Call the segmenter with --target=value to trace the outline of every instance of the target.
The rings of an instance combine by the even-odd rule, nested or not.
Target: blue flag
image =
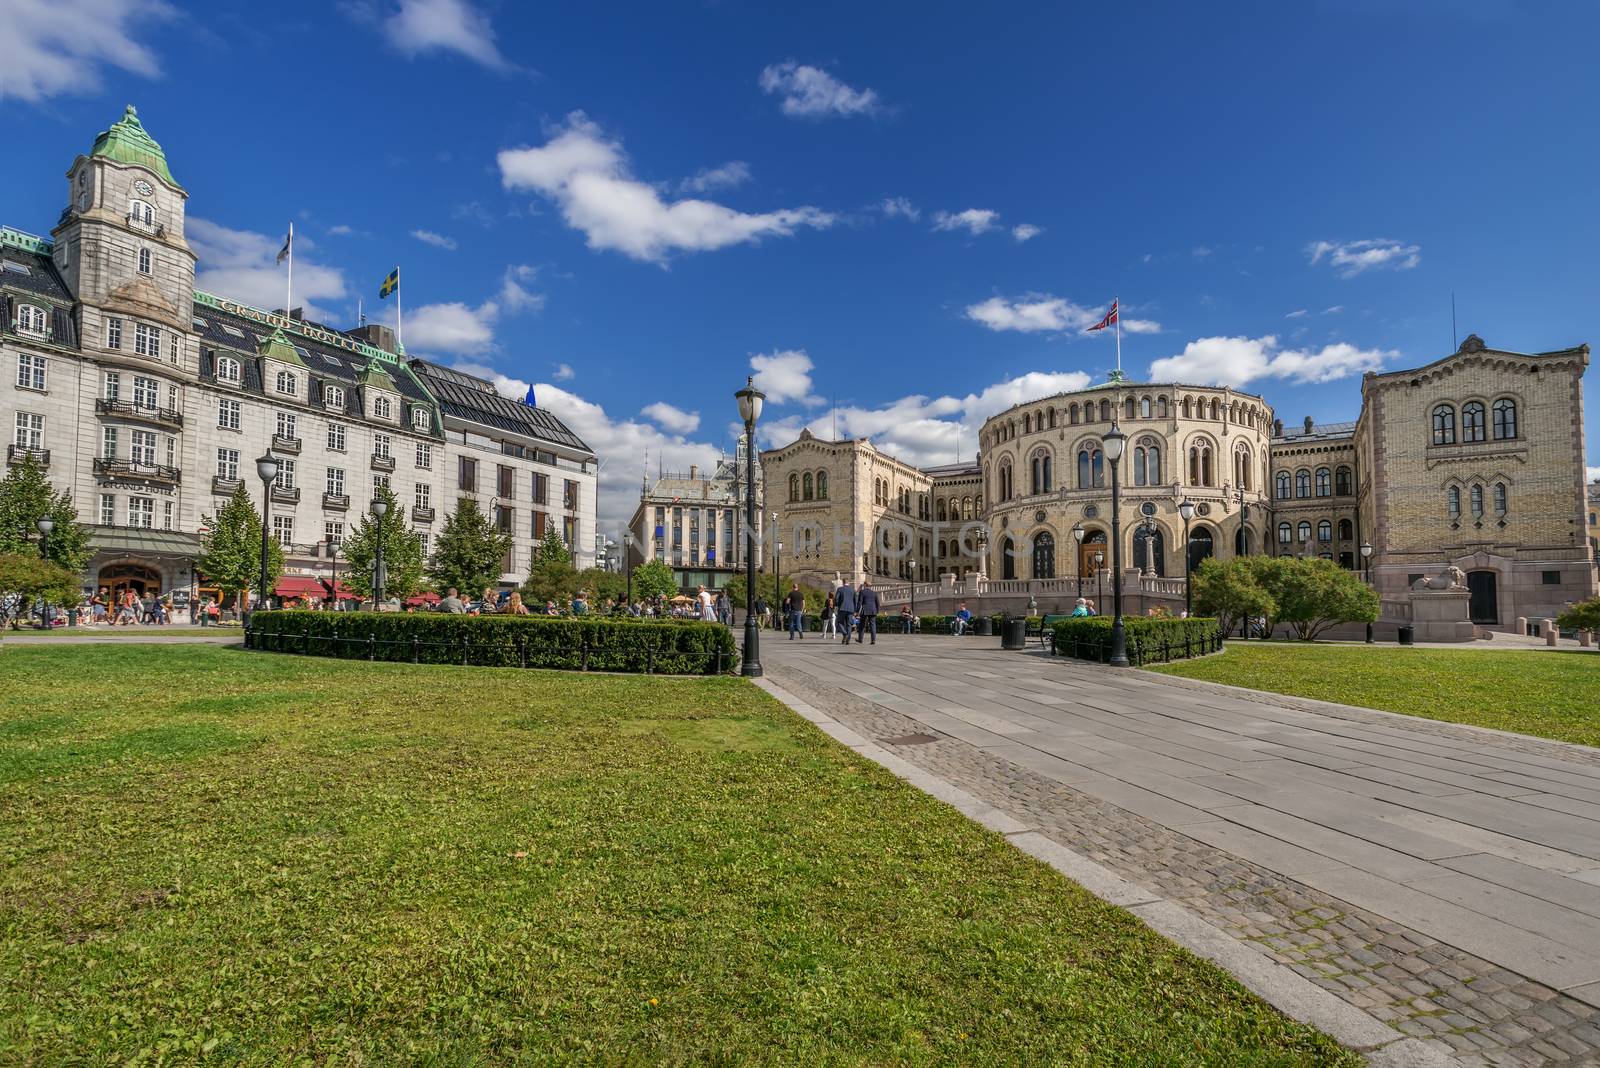
[[[524,401],[525,405],[532,407],[537,407],[536,402],[534,385],[530,384],[527,391]]]

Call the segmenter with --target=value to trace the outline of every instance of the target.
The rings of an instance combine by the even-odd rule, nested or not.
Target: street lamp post
[[[1112,472],[1112,544],[1114,621],[1112,631],[1111,666],[1128,666],[1126,651],[1126,637],[1122,607],[1122,591],[1120,525],[1119,505],[1120,491],[1119,463],[1127,438],[1114,423],[1112,429],[1102,437],[1102,448]]]
[[[1240,509],[1240,531],[1239,536],[1240,556],[1249,556],[1248,522],[1249,518],[1249,507],[1245,500],[1245,488],[1242,480],[1238,489]]]
[[[1096,574],[1096,609],[1097,613],[1099,609],[1099,604],[1103,597],[1102,575],[1104,560],[1104,555],[1103,551],[1096,551],[1094,555]]]
[[[269,604],[269,534],[268,525],[269,521],[271,488],[279,473],[280,461],[269,450],[256,460],[257,473],[263,484],[263,505],[261,529],[259,581],[259,604],[265,606]]]
[[[1363,560],[1364,576],[1369,586],[1372,585],[1370,570],[1370,559],[1375,549],[1370,542],[1363,542],[1358,548]],[[1365,627],[1365,642],[1371,645],[1374,641],[1373,624],[1369,621]]]
[[[1185,602],[1185,616],[1192,615],[1191,562],[1190,523],[1196,511],[1194,503],[1185,498],[1177,507],[1184,524]]]
[[[915,607],[915,596],[916,572],[918,564],[918,560],[912,559],[909,563],[910,584],[909,591],[910,614],[914,620],[916,616]]]
[[[384,600],[384,588],[386,576],[383,558],[385,535],[384,519],[389,507],[387,499],[380,495],[374,498],[370,506],[371,513],[376,518],[373,590],[374,611],[381,611]]]
[[[765,395],[754,387],[753,376],[747,378],[747,386],[736,394],[740,416],[745,428],[746,450],[746,482],[748,489],[746,496],[746,611],[741,675],[747,677],[759,677],[764,674],[759,658],[759,637],[755,617],[755,588],[756,506],[754,488],[754,455],[755,447],[754,428],[760,416]]]
[[[337,577],[337,564],[338,544],[333,535],[326,535],[326,543],[329,553],[331,577],[330,582],[330,598],[333,602],[333,610],[338,611],[340,606]]]
[[[40,534],[40,558],[48,561],[48,540],[54,526],[54,520],[47,515],[39,519],[36,524]],[[42,616],[45,629],[50,627],[50,606],[47,598],[42,606]]]
[[[629,607],[633,605],[631,582],[633,566],[632,549],[635,539],[631,530],[624,535],[624,544],[626,579],[626,600]]]
[[[1082,565],[1083,561],[1082,544],[1086,535],[1086,531],[1081,522],[1075,522],[1071,532],[1076,542],[1075,563],[1075,569],[1077,576],[1077,597],[1081,599],[1082,595]]]
[[[785,598],[781,585],[781,553],[783,549],[782,541],[775,541],[774,567],[775,579],[775,599],[780,607],[774,613],[774,620],[775,630],[782,630],[785,625],[784,612],[782,608]],[[773,513],[773,522],[776,523],[776,513]]]

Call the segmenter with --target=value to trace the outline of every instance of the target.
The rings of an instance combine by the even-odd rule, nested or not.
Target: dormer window
[[[21,304],[18,308],[16,327],[18,332],[43,338],[46,334],[46,328],[47,318],[44,310],[37,306],[29,304]]]
[[[392,418],[392,405],[390,399],[381,395],[376,395],[373,400],[373,416],[376,418],[387,419]]]
[[[275,383],[275,389],[277,393],[290,396],[297,395],[297,384],[296,377],[291,371],[281,370],[277,372]]]
[[[241,379],[241,365],[239,361],[230,357],[218,357],[216,365],[216,377],[218,381],[238,384]]]
[[[322,394],[326,408],[343,409],[345,405],[345,393],[343,388],[335,386],[325,386]]]
[[[140,200],[131,200],[128,220],[130,224],[143,229],[154,229],[154,218],[155,214],[152,206],[147,202]]]
[[[151,256],[149,248],[141,248],[138,253],[138,268],[139,272],[147,275],[151,273]]]
[[[414,429],[425,431],[429,430],[431,426],[431,415],[428,409],[420,407],[416,407],[412,409],[411,418],[411,422]]]

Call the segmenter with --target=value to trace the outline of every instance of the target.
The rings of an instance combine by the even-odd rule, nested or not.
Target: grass
[[[756,689],[733,679],[688,680],[374,664],[255,654],[219,646],[13,647],[0,658],[0,1061],[32,1064],[189,1061],[467,1064],[512,1061],[847,1063],[1359,1064],[1326,1037],[1285,1019],[1225,976],[814,729]]]
[[[1493,728],[1593,746],[1600,746],[1600,656],[1593,653],[1422,649],[1271,642],[1231,643],[1222,655],[1152,667],[1151,671],[1453,722]]]
[[[242,639],[243,630],[239,625],[207,627],[176,625],[146,625],[124,626],[97,625],[90,627],[61,627],[44,630],[26,626],[16,630],[5,628],[0,634],[4,638],[28,637],[33,638],[74,637],[110,637],[133,639],[154,637],[233,636]]]

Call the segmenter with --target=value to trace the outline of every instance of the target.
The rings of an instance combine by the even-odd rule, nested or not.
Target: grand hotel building
[[[173,177],[164,154],[131,107],[66,171],[68,201],[48,239],[0,227],[0,419],[12,433],[6,462],[33,455],[58,490],[69,490],[81,521],[91,524],[93,553],[84,586],[185,593],[204,583],[194,570],[201,524],[243,483],[260,509],[266,491],[268,527],[287,550],[282,593],[310,592],[338,561],[334,549],[382,484],[389,485],[428,547],[459,500],[470,496],[515,543],[503,564],[502,584],[521,582],[547,529],[559,531],[582,567],[593,563],[597,458],[584,442],[547,411],[499,397],[487,381],[404,353],[386,326],[344,331],[306,321],[297,313],[265,311],[194,289],[196,258],[184,238],[187,192]],[[269,450],[280,460],[280,473],[269,491],[256,479],[255,458]]]
[[[1493,349],[1472,335],[1454,352],[1422,367],[1365,375],[1354,421],[1285,426],[1264,397],[1224,387],[1118,381],[1018,404],[984,422],[976,461],[923,470],[887,455],[865,440],[825,441],[810,434],[761,456],[781,533],[799,551],[788,554],[784,573],[825,583],[837,573],[887,586],[981,573],[989,589],[1028,594],[1027,580],[1070,579],[1111,567],[1110,473],[1101,438],[1115,424],[1127,437],[1120,465],[1122,561],[1148,575],[1182,579],[1186,563],[1247,553],[1317,555],[1366,572],[1385,601],[1403,602],[1412,583],[1454,565],[1465,572],[1473,623],[1508,628],[1520,617],[1554,616],[1568,604],[1597,595],[1596,565],[1587,535],[1582,388],[1589,346],[1532,354]],[[1061,584],[1052,584],[1044,610],[1063,608]],[[1196,506],[1187,530],[1177,507],[1186,499]]]

